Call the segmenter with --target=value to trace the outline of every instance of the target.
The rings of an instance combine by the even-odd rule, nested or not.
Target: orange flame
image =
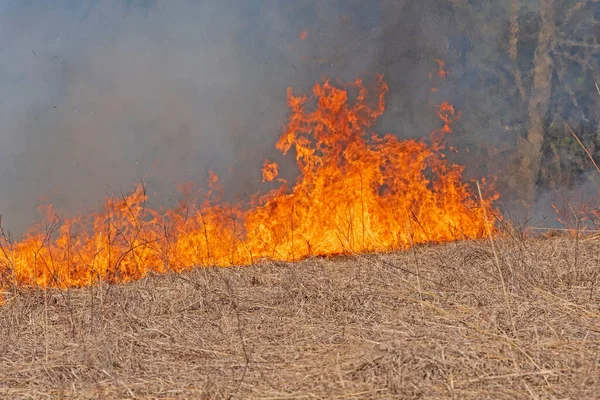
[[[452,164],[444,158],[442,141],[458,117],[450,104],[443,103],[439,112],[444,127],[432,133],[432,146],[424,140],[401,140],[390,133],[383,136],[370,133],[369,129],[383,112],[388,87],[380,76],[373,96],[359,79],[343,90],[326,82],[314,85],[313,96],[295,96],[289,88],[287,96],[291,113],[288,123],[276,146],[284,155],[293,150],[300,173],[294,186],[290,190],[284,185],[262,197],[256,196],[250,205],[221,203],[219,199],[219,180],[214,173],[209,178],[209,191],[197,199],[180,203],[178,208],[165,210],[147,208],[145,187],[140,185],[126,197],[106,199],[104,211],[63,221],[50,218],[42,225],[32,228],[23,239],[14,243],[5,234],[0,241],[0,287],[27,286],[69,287],[91,285],[98,281],[123,282],[141,278],[151,271],[162,273],[200,266],[223,266],[254,263],[263,259],[296,260],[309,256],[405,249],[412,243],[439,243],[484,236],[494,225],[485,219],[485,212],[493,212],[493,203],[499,195],[492,193],[479,202],[474,195],[472,186],[462,181],[463,166]],[[263,180],[272,180],[278,175],[278,165],[267,161],[263,168]]]
[[[552,203],[552,207],[556,214],[556,219],[563,227],[564,231],[569,233],[574,237],[593,233],[595,234],[600,231],[600,204],[593,205],[582,200],[578,202],[573,202],[568,201],[560,206],[556,203]]]
[[[273,180],[278,176],[279,172],[279,168],[278,164],[274,162],[270,162],[269,160],[265,160],[262,171],[263,177],[263,182],[269,182]]]
[[[445,68],[444,70],[445,65],[445,61],[437,59],[435,60],[434,60],[438,65],[438,69],[437,73],[438,77],[443,78],[445,78],[448,74],[448,72]]]
[[[437,70],[433,70],[429,72],[429,80],[432,81],[434,77],[434,72],[439,78],[443,79],[448,76],[448,72],[445,68],[444,70],[445,65],[445,61],[438,59],[434,60],[438,65]],[[438,92],[438,88],[437,87],[433,87],[430,89],[432,93],[436,93]]]

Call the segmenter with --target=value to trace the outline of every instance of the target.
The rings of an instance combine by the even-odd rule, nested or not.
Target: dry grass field
[[[500,239],[496,241],[497,261],[489,242],[462,242],[445,245],[418,247],[415,252],[346,256],[306,260],[298,263],[272,263],[236,268],[204,268],[179,275],[151,276],[131,284],[58,291],[12,293],[0,312],[0,398],[27,398],[218,398],[292,399],[317,398],[591,399],[600,397],[600,241],[557,237],[546,239]]]

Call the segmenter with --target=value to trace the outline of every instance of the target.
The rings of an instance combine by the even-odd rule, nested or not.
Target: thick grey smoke
[[[402,137],[423,137],[439,126],[434,107],[449,99],[462,113],[462,119],[450,141],[461,150],[470,175],[506,175],[508,158],[527,127],[526,102],[515,88],[513,70],[523,71],[523,86],[531,87],[531,64],[540,23],[537,0],[519,0],[520,37],[518,60],[510,60],[507,49],[511,1],[425,0],[421,1],[307,0],[145,0],[58,0],[50,2],[34,1],[0,2],[0,209],[4,226],[19,234],[34,220],[40,199],[54,204],[63,215],[98,208],[106,195],[130,189],[143,178],[150,193],[157,192],[157,202],[173,204],[179,183],[191,182],[203,186],[210,169],[218,173],[230,199],[269,188],[260,183],[260,168],[265,157],[282,163],[284,172],[293,176],[293,161],[280,156],[274,146],[288,115],[285,90],[290,85],[296,93],[306,93],[324,77],[343,82],[361,77],[367,80],[381,72],[390,86],[387,111],[374,131],[395,133]],[[560,15],[561,2],[557,2],[557,28],[566,39],[586,40],[597,15],[585,6],[575,10],[575,17]],[[566,84],[593,87],[593,77],[588,69],[583,76],[556,53],[556,87]],[[578,98],[578,88],[560,91],[555,100],[575,113],[593,109],[596,99]],[[451,73],[443,82],[428,79],[437,59],[444,59]],[[563,40],[553,51],[565,51],[571,59],[578,57]],[[596,121],[592,111],[576,116],[577,121]],[[599,59],[586,60],[592,69]],[[570,25],[580,27],[570,34]]]
[[[373,72],[370,65],[378,48],[372,43],[355,50],[346,47],[378,25],[376,17],[366,22],[367,8],[344,10],[344,6],[308,2],[220,1],[71,1],[2,3],[0,10],[0,129],[0,209],[5,227],[20,233],[34,220],[40,199],[51,203],[66,214],[97,208],[107,194],[127,190],[144,178],[151,193],[156,192],[167,203],[181,182],[204,183],[209,170],[217,171],[231,195],[243,196],[260,188],[260,170],[264,157],[278,157],[274,145],[287,116],[286,87],[305,92],[324,76],[343,80]],[[340,59],[331,58],[331,49],[338,49]],[[301,31],[308,32],[305,41],[298,38]]]

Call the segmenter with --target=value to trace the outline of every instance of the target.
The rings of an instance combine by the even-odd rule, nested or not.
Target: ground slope
[[[492,248],[486,241],[422,247],[413,252],[314,259],[294,264],[270,263],[240,268],[202,268],[181,275],[151,276],[133,284],[58,292],[18,293],[0,311],[0,398],[455,398],[460,399],[507,398],[595,398],[600,392],[600,289],[595,287],[599,278],[600,242],[561,237],[544,240],[498,239],[497,252],[506,287],[505,295]]]

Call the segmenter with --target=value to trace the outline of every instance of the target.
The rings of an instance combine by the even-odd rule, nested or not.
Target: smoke
[[[99,207],[105,195],[126,191],[144,178],[150,193],[156,192],[160,201],[172,202],[180,182],[204,183],[210,169],[218,172],[229,195],[242,197],[259,189],[260,170],[264,157],[278,158],[274,145],[287,118],[286,89],[290,85],[298,92],[307,92],[323,75],[342,80],[373,73],[370,65],[376,46],[352,55],[346,47],[378,24],[376,18],[369,22],[364,19],[369,9],[350,10],[344,21],[344,7],[332,4],[248,1],[163,1],[149,2],[100,1],[75,2],[65,1],[3,3],[0,13],[0,40],[3,50],[0,63],[0,172],[0,212],[5,226],[19,234],[34,220],[39,201],[49,202],[66,215]],[[301,31],[308,32],[304,41],[298,37]],[[339,58],[332,57],[331,49],[337,49]]]
[[[462,119],[450,141],[463,151],[460,161],[467,164],[470,176],[501,175],[508,170],[506,154],[514,150],[527,122],[522,101],[510,81],[512,65],[506,50],[510,2],[464,1],[460,0],[390,1],[335,0],[327,1],[194,0],[127,0],[80,1],[58,0],[51,2],[0,2],[0,155],[0,209],[4,226],[19,234],[35,220],[39,201],[50,202],[65,215],[98,208],[106,195],[129,190],[143,178],[157,203],[174,204],[179,183],[191,182],[202,186],[211,169],[220,175],[228,198],[245,198],[250,193],[268,189],[261,183],[261,166],[265,158],[276,160],[282,167],[283,175],[293,178],[294,161],[280,156],[274,146],[287,117],[286,88],[290,85],[296,93],[306,93],[324,77],[341,82],[383,74],[390,87],[387,111],[374,131],[395,133],[402,137],[423,137],[440,125],[434,109],[448,99],[462,112]],[[521,42],[519,61],[526,72],[530,47],[535,48],[536,1],[520,1]],[[429,79],[429,72],[436,68],[435,59],[445,59],[451,74],[442,82]],[[532,78],[524,72],[523,80],[527,86]]]

